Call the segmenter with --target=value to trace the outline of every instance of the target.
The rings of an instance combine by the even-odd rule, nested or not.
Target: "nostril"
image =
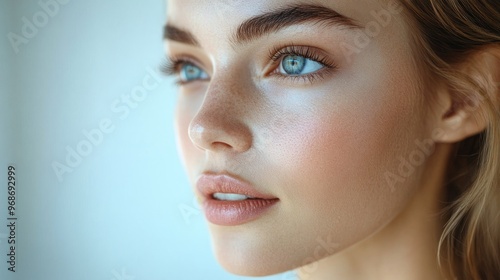
[[[215,143],[214,141],[211,145],[215,151],[217,149],[221,150],[234,148],[232,146],[226,143],[217,141]]]

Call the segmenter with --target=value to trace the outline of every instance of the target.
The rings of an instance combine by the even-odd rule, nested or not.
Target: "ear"
[[[480,51],[469,56],[466,62],[460,64],[456,69],[460,75],[442,83],[437,91],[437,102],[431,105],[434,113],[434,127],[439,133],[433,133],[433,141],[443,143],[454,143],[480,133],[487,128],[489,122],[491,107],[498,111],[500,106],[500,46],[495,46]]]

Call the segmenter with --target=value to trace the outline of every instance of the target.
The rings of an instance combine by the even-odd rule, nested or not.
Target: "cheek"
[[[211,227],[216,254],[220,262],[228,269],[240,272],[248,269],[253,272],[261,270],[273,273],[305,265],[309,262],[342,250],[370,236],[392,220],[406,205],[415,189],[414,178],[409,178],[399,190],[394,193],[384,177],[385,172],[397,170],[399,164],[398,157],[407,153],[414,138],[420,133],[417,125],[418,117],[412,114],[415,100],[399,99],[393,95],[402,89],[385,88],[371,93],[373,100],[359,101],[352,99],[340,102],[309,102],[310,110],[303,105],[308,103],[303,100],[285,111],[273,108],[278,114],[261,114],[269,121],[267,126],[255,132],[256,138],[255,147],[262,151],[255,164],[249,164],[248,168],[256,171],[258,183],[280,198],[280,207],[276,214],[244,228],[229,229],[215,226]],[[327,242],[329,247],[325,248],[323,241]]]
[[[411,143],[420,133],[417,122],[418,116],[412,115],[415,100],[395,97],[387,92],[401,92],[386,89],[379,92],[371,92],[370,96],[378,96],[372,100],[360,101],[345,101],[332,106],[317,106],[315,111],[310,113],[304,112],[298,121],[277,131],[273,136],[273,147],[269,147],[271,162],[279,163],[279,170],[273,170],[275,180],[272,185],[281,186],[280,193],[285,211],[293,218],[290,223],[301,223],[297,233],[308,237],[312,228],[323,235],[332,234],[340,244],[349,245],[367,236],[385,225],[403,209],[415,189],[414,184],[416,178],[409,177],[396,193],[388,183],[384,174],[398,170],[399,158],[412,149]]]

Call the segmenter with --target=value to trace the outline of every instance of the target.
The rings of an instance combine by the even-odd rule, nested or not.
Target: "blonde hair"
[[[499,80],[497,81],[479,65],[472,69],[475,75],[461,71],[463,65],[488,48],[500,49],[500,4],[495,0],[399,0],[403,5],[410,24],[414,29],[415,60],[423,71],[428,86],[437,81],[445,81],[456,95],[456,99],[461,100],[462,106],[472,104],[472,111],[481,107],[481,117],[488,121],[487,128],[480,134],[469,138],[457,144],[456,151],[450,160],[446,190],[448,198],[448,204],[446,208],[445,225],[441,236],[438,253],[441,267],[447,271],[454,279],[471,279],[478,280],[499,279],[500,275],[500,136]]]

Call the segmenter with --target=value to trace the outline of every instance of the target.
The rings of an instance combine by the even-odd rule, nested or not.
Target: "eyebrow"
[[[361,28],[361,26],[356,23],[356,21],[333,10],[323,6],[307,4],[299,4],[285,7],[276,11],[269,12],[249,19],[242,23],[238,28],[236,32],[233,36],[233,42],[239,44],[251,41],[263,36],[280,30],[290,26],[306,23],[323,23],[354,29]]]
[[[236,45],[251,41],[263,36],[273,33],[290,26],[307,23],[323,23],[331,25],[338,26],[350,29],[358,29],[363,28],[355,20],[324,6],[308,4],[297,4],[290,5],[280,9],[255,16],[245,21],[239,25],[232,37],[231,42]],[[171,40],[196,46],[201,46],[192,33],[177,27],[170,23],[167,23],[164,28],[164,39]]]
[[[163,35],[164,39],[178,42],[195,46],[200,46],[199,42],[196,39],[193,34],[188,31],[184,30],[173,25],[169,23],[167,23],[164,27]]]

